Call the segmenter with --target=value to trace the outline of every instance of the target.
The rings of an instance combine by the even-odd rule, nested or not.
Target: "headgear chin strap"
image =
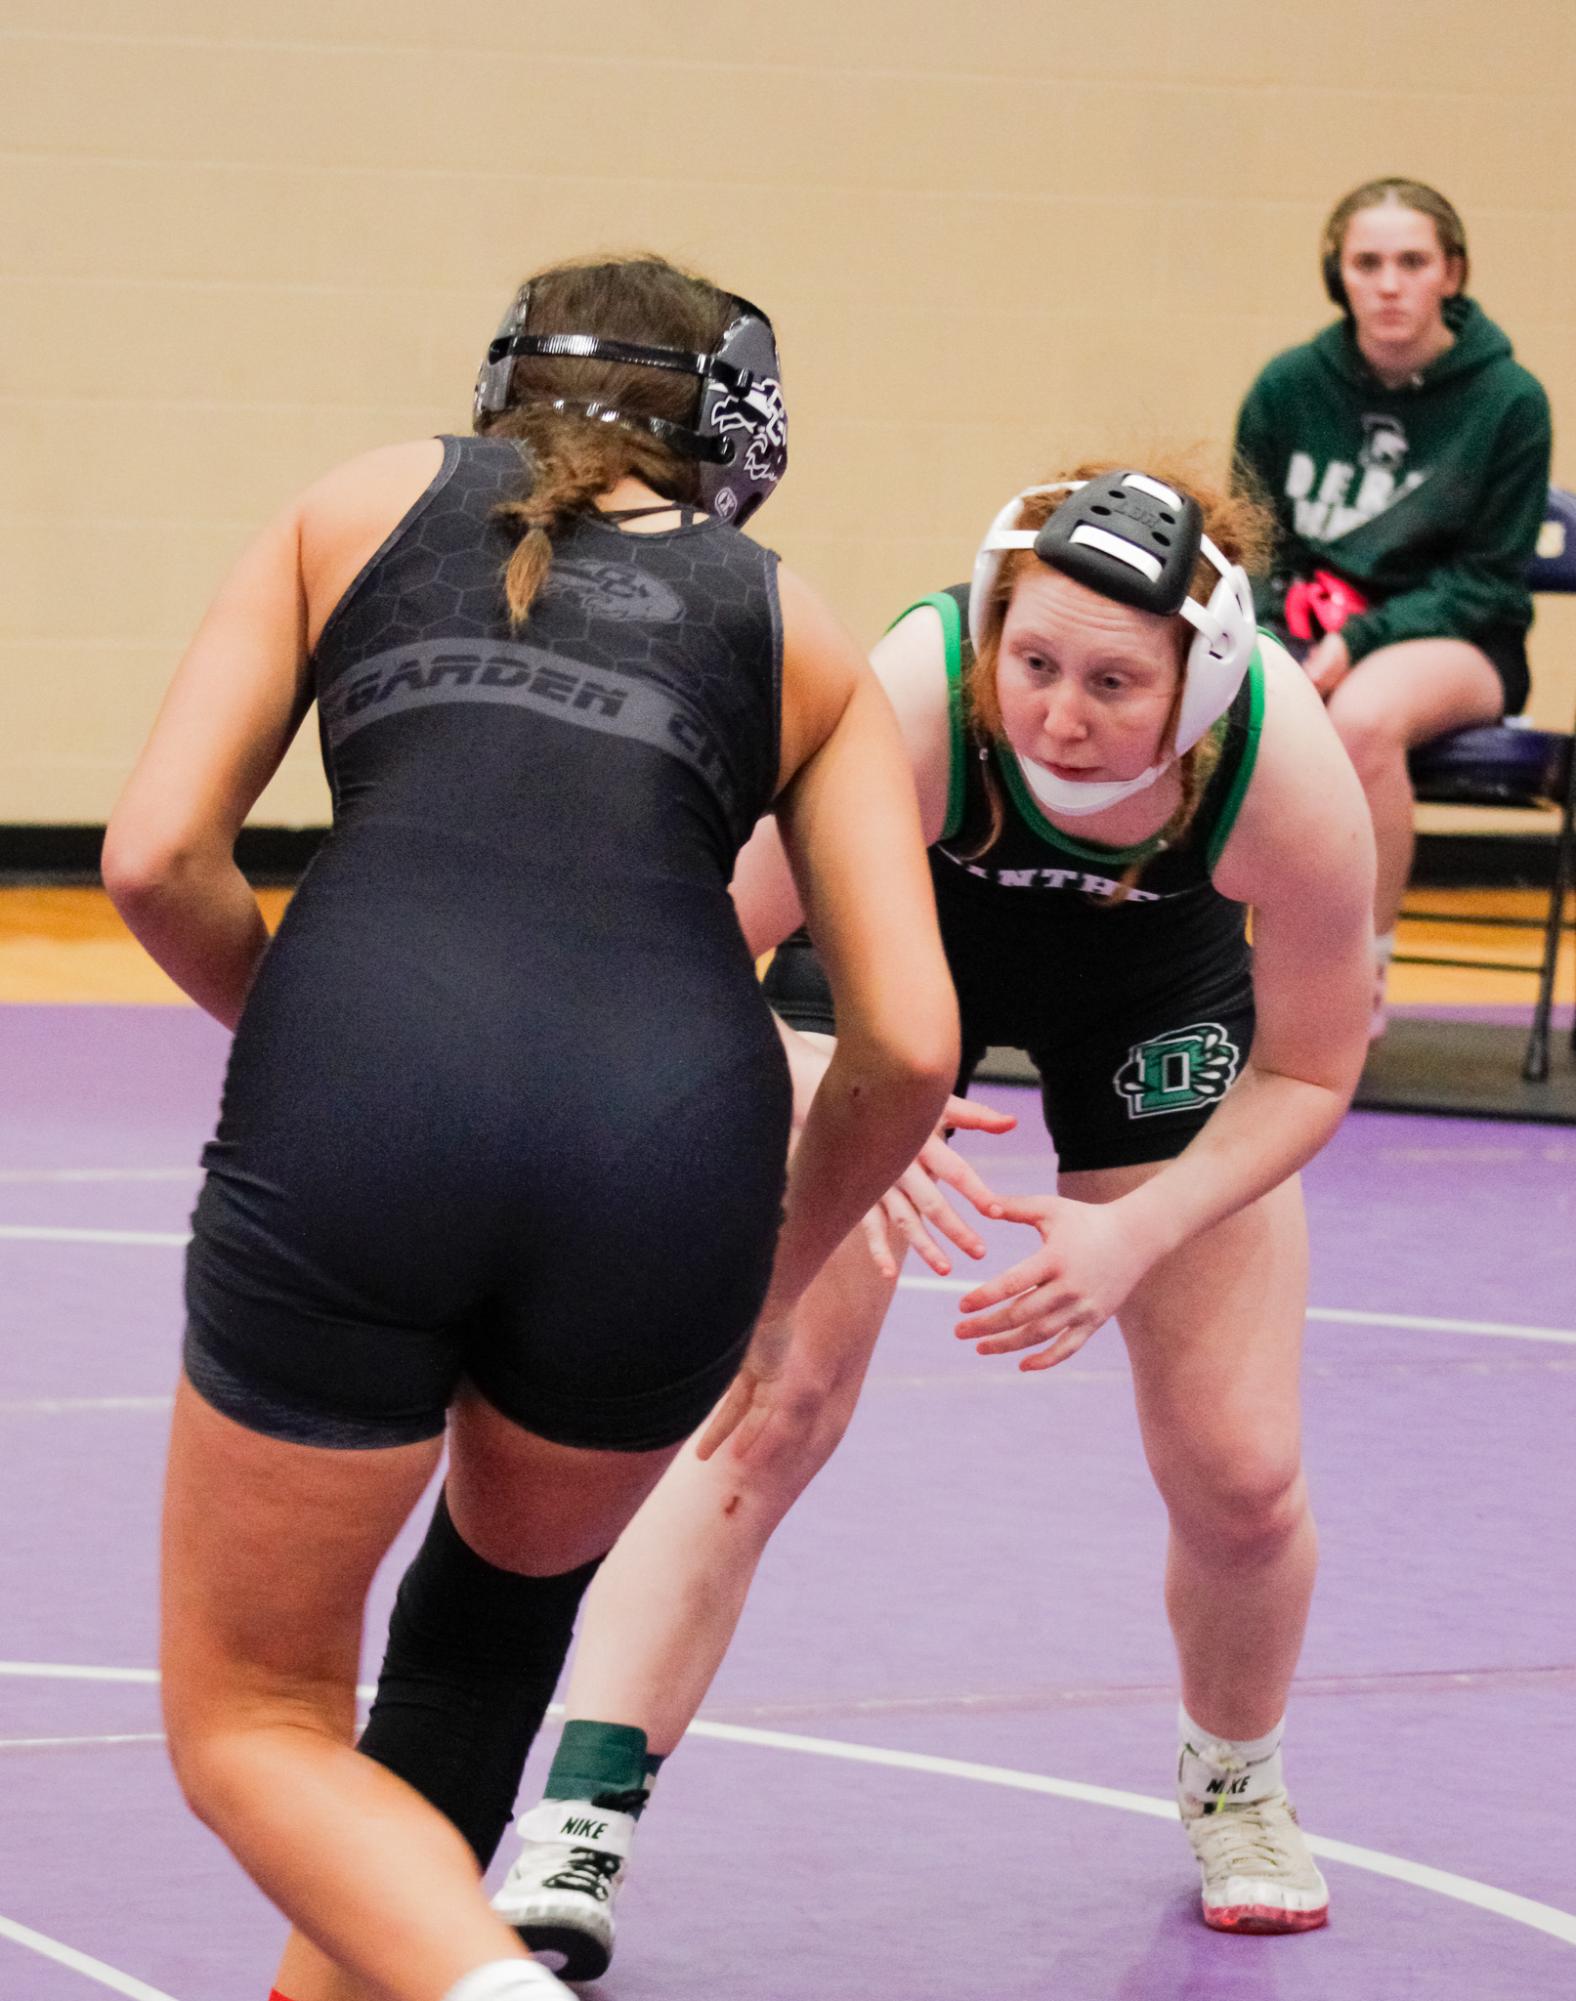
[[[1116,602],[1163,616],[1179,615],[1196,629],[1186,657],[1171,749],[1133,780],[1080,782],[1061,778],[1031,760],[1020,759],[1026,779],[1042,803],[1072,816],[1099,811],[1148,787],[1230,708],[1247,671],[1257,639],[1252,594],[1244,569],[1228,561],[1204,532],[1199,503],[1141,472],[1128,469],[1084,481],[1026,488],[999,511],[976,556],[969,598],[969,634],[977,654],[989,636],[992,595],[1006,551],[1031,548],[1041,561]],[[1061,504],[1038,531],[1018,527],[1025,500],[1054,491],[1078,496]],[[1221,575],[1206,605],[1200,605],[1188,592],[1200,552]]]
[[[770,494],[787,466],[786,415],[774,334],[766,315],[741,297],[725,294],[733,310],[721,338],[709,353],[658,347],[586,333],[527,333],[530,285],[521,288],[490,343],[475,385],[474,418],[477,424],[509,407],[516,359],[529,355],[637,365],[698,376],[701,384],[696,421],[692,427],[621,409],[603,400],[545,399],[553,408],[655,436],[667,446],[698,462],[700,506],[724,521],[740,526]]]
[[[1152,765],[1136,777],[1121,781],[1081,781],[1064,779],[1013,749],[1012,753],[1030,789],[1042,805],[1063,815],[1074,817],[1097,813],[1151,786],[1174,761],[1169,756]]]

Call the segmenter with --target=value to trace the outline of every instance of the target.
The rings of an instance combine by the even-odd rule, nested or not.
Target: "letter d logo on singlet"
[[[1114,1088],[1127,1102],[1128,1116],[1135,1119],[1194,1109],[1218,1102],[1237,1075],[1241,1054],[1219,1023],[1199,1023],[1135,1044],[1113,1080]]]

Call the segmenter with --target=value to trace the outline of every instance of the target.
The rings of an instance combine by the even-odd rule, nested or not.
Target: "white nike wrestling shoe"
[[[533,1954],[558,1956],[560,1977],[574,1983],[600,1979],[611,1961],[615,1933],[614,1902],[627,1865],[636,1824],[635,1816],[583,1801],[545,1800],[515,1823],[524,1845],[491,1906],[516,1931]]]
[[[1184,1799],[1182,1820],[1202,1873],[1202,1912],[1205,1924],[1217,1930],[1246,1933],[1285,1933],[1316,1929],[1328,1923],[1329,1889],[1311,1855],[1284,1788],[1259,1801],[1207,1810]]]

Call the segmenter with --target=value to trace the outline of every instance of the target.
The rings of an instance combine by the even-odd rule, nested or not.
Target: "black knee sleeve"
[[[441,1494],[425,1540],[399,1587],[376,1697],[358,1748],[408,1782],[452,1821],[486,1869],[509,1821],[526,1759],[562,1671],[579,1605],[601,1559],[562,1575],[534,1578],[500,1570],[481,1557],[460,1538]]]

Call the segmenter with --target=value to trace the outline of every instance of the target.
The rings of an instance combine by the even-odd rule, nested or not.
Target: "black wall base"
[[[0,883],[68,886],[98,883],[103,825],[72,825],[0,825]],[[298,880],[327,830],[323,828],[243,827],[235,848],[238,863],[250,881],[259,886],[290,886]]]

